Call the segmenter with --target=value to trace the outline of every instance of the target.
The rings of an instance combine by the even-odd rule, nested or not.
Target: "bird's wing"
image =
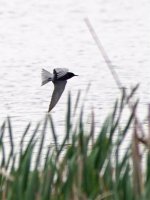
[[[64,76],[65,74],[66,76],[66,74],[69,70],[66,68],[55,68],[53,71],[53,72],[57,79],[58,79]]]
[[[51,100],[49,107],[48,113],[49,112],[50,112],[57,103],[59,100],[65,88],[67,81],[65,80],[63,81],[58,81],[55,83],[54,84],[54,89]]]

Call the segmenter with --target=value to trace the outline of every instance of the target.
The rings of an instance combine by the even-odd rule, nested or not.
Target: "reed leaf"
[[[46,116],[44,122],[43,128],[42,131],[42,136],[39,147],[37,155],[37,157],[35,165],[35,168],[36,170],[39,165],[41,157],[42,149],[44,142],[46,130],[48,118],[46,114]]]
[[[47,116],[49,117],[51,128],[54,141],[55,145],[56,152],[58,153],[59,150],[58,147],[59,149],[58,144],[57,137],[55,129],[55,126],[51,115]]]

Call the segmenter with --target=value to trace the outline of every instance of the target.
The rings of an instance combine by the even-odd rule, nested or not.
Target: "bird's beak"
[[[78,75],[73,75],[76,76],[80,76]]]

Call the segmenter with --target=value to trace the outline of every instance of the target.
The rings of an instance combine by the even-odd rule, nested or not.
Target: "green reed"
[[[123,92],[120,100],[117,100],[112,111],[101,126],[98,133],[95,133],[94,111],[91,112],[91,123],[88,131],[83,119],[84,113],[84,109],[82,105],[77,124],[74,119],[80,98],[80,91],[73,107],[70,93],[68,99],[66,118],[64,137],[62,141],[58,141],[56,130],[56,125],[51,115],[46,115],[43,123],[37,125],[30,138],[26,144],[25,141],[31,131],[31,126],[29,123],[21,136],[19,147],[19,154],[16,154],[14,146],[15,144],[14,135],[10,118],[7,118],[0,128],[0,199],[5,200],[46,200],[50,199],[55,200],[80,200],[92,199],[99,200],[105,199],[108,200],[136,200],[134,199],[146,200],[150,199],[150,152],[149,150],[150,142],[149,136],[140,136],[135,114],[138,102],[134,103],[127,120],[125,124],[121,122],[124,113],[122,112],[127,108],[128,101]],[[46,132],[53,135],[54,145],[48,145],[45,160],[42,154]],[[121,153],[122,145],[125,140],[127,134],[132,134],[132,141],[130,141],[124,153]],[[6,130],[9,134],[9,144],[4,143],[4,139]],[[142,155],[144,155],[146,161],[143,168],[141,164]],[[135,88],[131,92],[128,97],[132,98]],[[36,136],[40,130],[41,138]],[[7,149],[8,144],[10,148],[10,152]],[[150,131],[150,119],[148,125]],[[33,153],[36,147],[37,153]],[[48,127],[50,124],[50,130]]]

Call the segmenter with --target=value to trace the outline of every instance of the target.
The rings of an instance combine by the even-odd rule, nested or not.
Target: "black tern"
[[[49,112],[53,109],[59,100],[64,90],[68,79],[69,79],[75,76],[79,76],[71,72],[66,68],[56,68],[53,70],[53,74],[44,69],[42,69],[42,84],[41,84],[42,86],[46,84],[51,81],[52,81],[54,85],[54,89],[51,100],[48,111]]]

